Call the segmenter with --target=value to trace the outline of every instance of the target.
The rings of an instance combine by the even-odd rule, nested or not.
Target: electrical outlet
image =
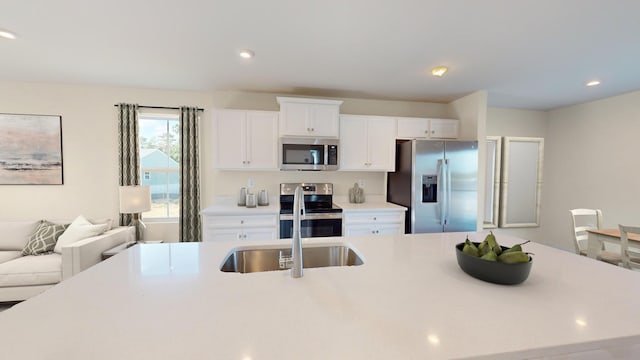
[[[363,179],[359,179],[357,182],[359,187],[362,188],[366,187],[365,186],[365,181]]]
[[[249,188],[253,188],[255,184],[255,183],[254,179],[248,179],[247,182],[247,187]]]

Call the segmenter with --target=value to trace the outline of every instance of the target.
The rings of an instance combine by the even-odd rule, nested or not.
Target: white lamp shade
[[[134,214],[151,210],[151,201],[150,186],[119,186],[119,193],[120,213]]]

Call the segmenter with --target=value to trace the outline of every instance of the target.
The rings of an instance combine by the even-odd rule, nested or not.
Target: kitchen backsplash
[[[209,204],[214,202],[216,197],[225,196],[236,196],[241,187],[247,187],[248,180],[252,180],[254,184],[252,191],[256,193],[263,189],[267,190],[270,195],[278,195],[280,190],[279,187],[280,183],[297,182],[326,182],[334,184],[334,195],[347,197],[349,188],[352,188],[356,182],[361,181],[367,195],[385,195],[385,185],[386,173],[382,172],[367,172],[313,171],[276,171],[262,172],[232,171],[220,171],[216,173],[216,182],[209,186],[216,192],[212,194],[206,194],[205,204]]]

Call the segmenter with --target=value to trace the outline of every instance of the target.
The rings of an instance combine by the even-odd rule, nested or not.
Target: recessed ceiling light
[[[0,37],[2,38],[9,39],[11,40],[16,39],[16,35],[8,31],[0,29]]]
[[[255,55],[254,51],[253,51],[249,49],[244,49],[240,51],[239,54],[242,58],[248,59],[254,57]]]
[[[440,67],[433,68],[431,72],[434,76],[442,77],[448,70],[448,68],[444,66],[438,66]]]
[[[585,85],[589,87],[598,86],[600,83],[600,81],[594,80],[589,82]]]

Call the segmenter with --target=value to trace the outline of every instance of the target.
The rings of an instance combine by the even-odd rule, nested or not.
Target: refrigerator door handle
[[[449,221],[451,198],[452,191],[451,190],[451,176],[449,164],[450,159],[445,159],[444,164],[445,162],[445,171],[446,175],[445,176],[446,182],[445,189],[446,193],[445,198],[445,226]]]
[[[445,168],[446,166],[445,159],[439,159],[437,167],[437,174],[438,178],[437,183],[438,193],[438,205],[440,221],[441,226],[445,224],[446,216],[445,218],[446,200],[446,196],[447,192],[446,187],[446,173]]]

